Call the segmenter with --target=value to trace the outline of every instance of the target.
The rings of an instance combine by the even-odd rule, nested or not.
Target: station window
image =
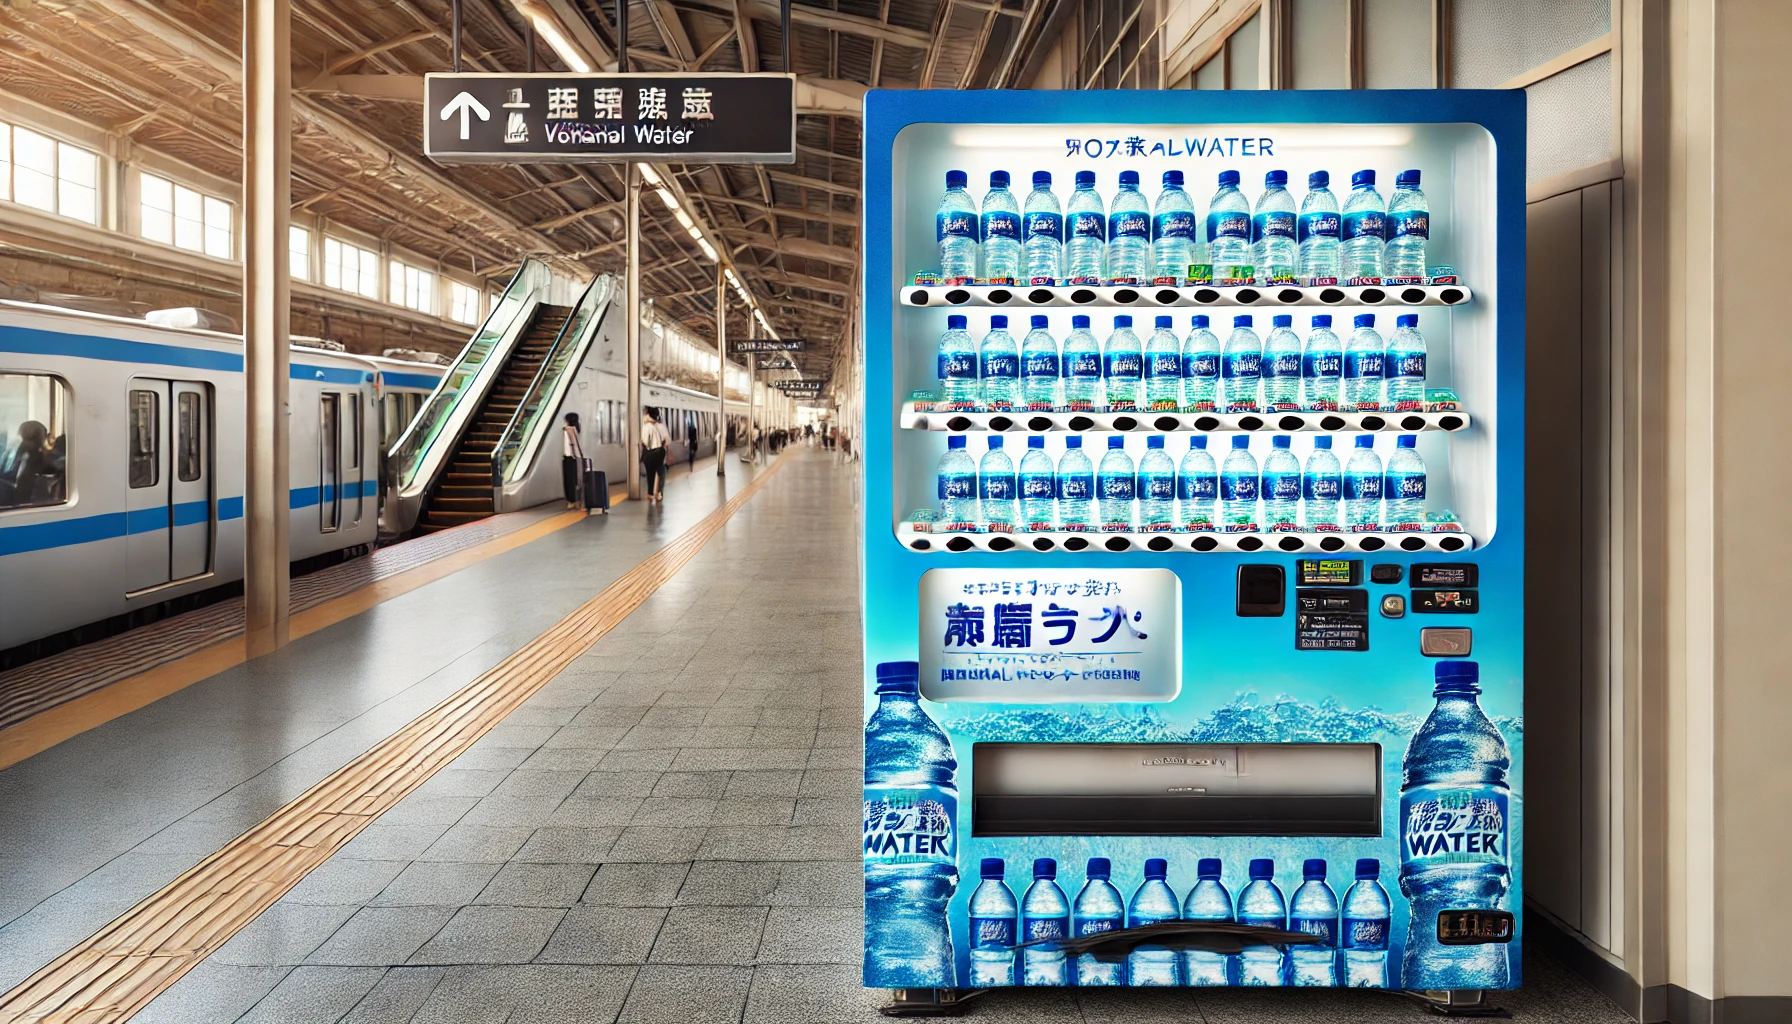
[[[449,318],[455,322],[471,325],[478,321],[480,302],[480,293],[477,289],[455,281],[449,281],[450,306]]]
[[[434,273],[403,264],[395,260],[389,263],[390,277],[389,301],[425,314],[434,314],[436,278]]]
[[[65,503],[68,462],[67,418],[69,402],[68,388],[59,378],[42,374],[0,373],[0,510],[55,505]]]
[[[0,122],[0,197],[26,206],[93,224],[97,223],[98,206],[97,197],[98,157],[96,153],[54,139],[26,128]]]
[[[310,275],[311,232],[303,227],[289,226],[289,273],[292,278],[309,281]]]
[[[378,267],[379,257],[374,252],[334,238],[325,237],[324,242],[324,285],[375,299],[379,297]]]
[[[232,207],[228,202],[199,192],[155,175],[144,173],[140,178],[142,233],[146,238],[220,258],[232,257]]]

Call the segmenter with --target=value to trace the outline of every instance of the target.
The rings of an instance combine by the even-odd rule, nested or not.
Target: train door
[[[322,395],[319,423],[319,445],[320,463],[319,486],[320,527],[322,532],[333,532],[341,527],[342,506],[340,498],[342,479],[342,462],[341,393],[327,392]]]
[[[176,381],[171,384],[171,425],[172,431],[170,497],[170,574],[173,581],[201,575],[209,570],[212,547],[213,505],[211,460],[211,404],[208,386],[197,382]]]
[[[363,396],[357,392],[345,394],[347,416],[342,441],[346,514],[351,525],[358,525],[363,517],[366,472],[364,453]]]
[[[128,441],[125,588],[128,594],[203,574],[209,569],[214,519],[211,456],[211,404],[209,390],[204,383],[150,378],[132,378],[127,395]]]

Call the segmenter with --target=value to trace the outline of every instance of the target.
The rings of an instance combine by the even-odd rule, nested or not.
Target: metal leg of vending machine
[[[913,1017],[954,1017],[964,1015],[972,1000],[988,991],[983,989],[892,989],[891,1002],[879,1009],[883,1016],[906,1018]]]
[[[1490,991],[1478,990],[1465,990],[1406,991],[1401,993],[1439,1016],[1461,1018],[1511,1018],[1510,1012],[1494,1004]]]

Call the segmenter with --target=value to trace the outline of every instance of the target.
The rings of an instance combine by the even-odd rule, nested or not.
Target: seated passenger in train
[[[7,455],[0,469],[0,509],[60,503],[64,492],[66,468],[66,438],[50,439],[48,430],[40,421],[28,420],[19,426],[17,443]]]

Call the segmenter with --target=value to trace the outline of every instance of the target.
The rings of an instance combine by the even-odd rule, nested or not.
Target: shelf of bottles
[[[1429,431],[1460,432],[1472,425],[1468,413],[1454,410],[1391,412],[1333,412],[1299,411],[1256,413],[1171,412],[963,411],[935,408],[931,402],[911,401],[902,405],[899,422],[902,429],[954,433],[983,432],[1221,433],[1374,432],[1415,433]]]
[[[1079,307],[1102,308],[1209,307],[1266,307],[1459,306],[1472,301],[1472,291],[1462,284],[1301,285],[1273,285],[1234,287],[1211,287],[1059,285],[1055,286],[915,285],[902,287],[900,300],[903,307]]]
[[[1247,553],[1263,551],[1337,553],[1390,551],[1458,553],[1474,548],[1474,538],[1463,532],[1346,533],[1342,532],[1102,532],[1000,532],[957,530],[935,523],[910,521],[898,524],[897,537],[906,547],[919,552],[1115,552],[1142,551],[1146,552]]]

